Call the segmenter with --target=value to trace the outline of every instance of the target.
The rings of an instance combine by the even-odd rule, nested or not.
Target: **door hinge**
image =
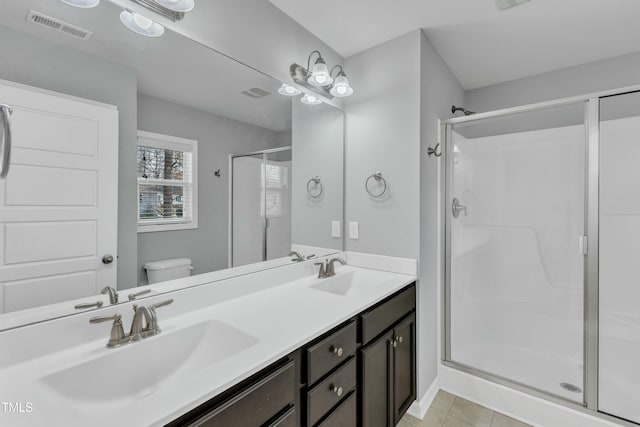
[[[581,241],[582,251],[583,255],[588,255],[588,236],[584,235],[586,236],[582,236]]]

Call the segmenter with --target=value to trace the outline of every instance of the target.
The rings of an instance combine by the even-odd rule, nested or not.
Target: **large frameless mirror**
[[[94,8],[76,8],[57,0],[5,0],[0,6],[0,104],[11,104],[12,146],[10,171],[0,187],[0,248],[0,330],[117,303],[102,290],[112,286],[119,294],[118,303],[183,287],[182,282],[159,283],[173,277],[204,275],[184,283],[197,284],[292,263],[294,250],[304,259],[343,250],[342,237],[332,237],[332,222],[343,223],[343,111],[328,105],[307,106],[277,92],[283,83],[169,29],[153,38],[131,32],[124,22],[153,31],[153,11],[128,23],[121,4],[103,0]],[[210,2],[201,2],[188,14],[209,13]]]

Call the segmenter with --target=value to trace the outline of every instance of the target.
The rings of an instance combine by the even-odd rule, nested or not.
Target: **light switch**
[[[340,238],[341,236],[341,222],[339,221],[332,221],[331,224],[331,234],[333,238]]]
[[[353,222],[349,222],[349,238],[353,240],[358,240],[359,238],[359,222],[355,222],[351,221]]]

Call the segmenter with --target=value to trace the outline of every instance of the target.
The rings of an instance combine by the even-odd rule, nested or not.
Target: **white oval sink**
[[[338,275],[327,278],[319,279],[318,282],[310,286],[313,289],[338,295],[345,296],[354,290],[355,274],[352,270]]]
[[[181,378],[228,358],[256,344],[258,340],[238,329],[217,320],[211,320],[180,329],[171,330],[137,342],[113,349],[105,348],[99,357],[49,375],[41,379],[42,383],[53,392],[78,402],[112,403],[116,401],[136,399],[151,394],[174,377]]]

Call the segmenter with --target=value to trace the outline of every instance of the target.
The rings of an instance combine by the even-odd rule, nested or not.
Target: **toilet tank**
[[[144,265],[147,275],[149,284],[162,282],[166,281],[190,276],[192,268],[191,259],[187,258],[178,258],[174,259],[171,259],[149,262]]]

